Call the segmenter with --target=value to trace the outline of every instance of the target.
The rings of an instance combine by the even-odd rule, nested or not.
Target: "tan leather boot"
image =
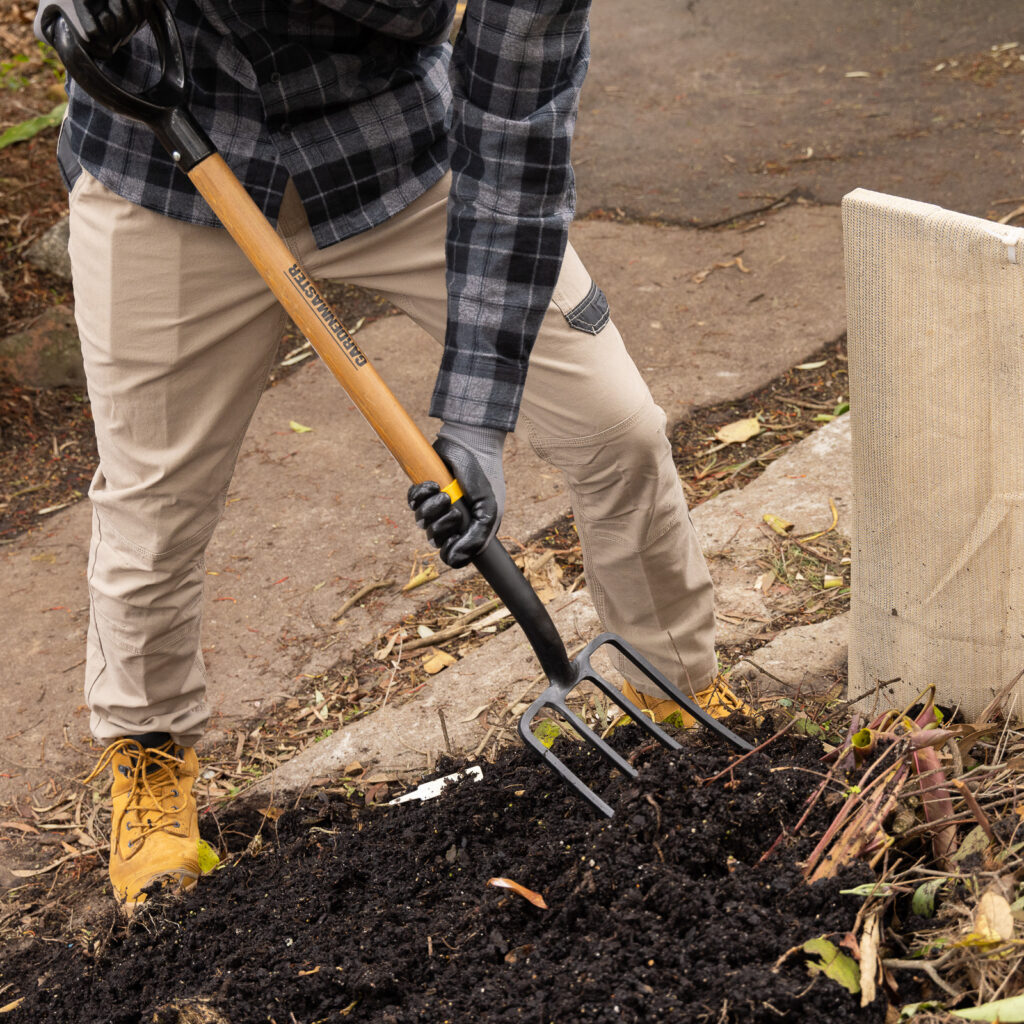
[[[727,685],[725,676],[720,675],[706,688],[693,696],[693,701],[715,719],[725,718],[737,711],[749,716],[754,716],[754,710],[737,696],[733,692]],[[679,705],[670,699],[657,697],[638,691],[627,681],[622,688],[623,694],[641,710],[648,713],[656,724],[660,724],[675,714],[679,714],[684,728],[692,728],[697,721]]]
[[[190,889],[199,878],[198,849],[199,838],[196,803],[192,790],[200,768],[194,749],[175,746],[171,740],[158,747],[145,747],[135,738],[122,738],[111,743],[86,781],[96,777],[108,763],[113,771],[111,837],[109,872],[115,894],[130,910],[147,898],[142,891],[157,881],[176,889]]]

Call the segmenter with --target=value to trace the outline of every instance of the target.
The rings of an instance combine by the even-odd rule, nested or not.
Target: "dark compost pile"
[[[126,927],[119,925],[89,953],[49,943],[10,957],[0,972],[5,1000],[25,997],[6,1021],[124,1024],[135,1022],[229,1021],[310,1024],[321,1021],[428,1022],[674,1021],[743,1022],[779,1021],[881,1022],[884,999],[867,1008],[834,981],[810,974],[803,952],[780,957],[810,939],[831,935],[837,944],[853,924],[861,900],[841,892],[874,877],[863,865],[809,888],[797,865],[836,808],[822,799],[794,842],[786,839],[760,864],[784,827],[793,828],[820,779],[820,744],[784,737],[711,783],[736,755],[704,736],[691,735],[681,752],[640,749],[638,780],[604,777],[600,789],[617,810],[613,821],[598,819],[521,748],[506,750],[479,783],[463,782],[435,800],[392,807],[358,807],[338,794],[312,793],[276,821],[264,820],[258,841],[183,899],[151,904]],[[540,909],[512,890],[487,884],[498,875],[541,893],[549,909]]]

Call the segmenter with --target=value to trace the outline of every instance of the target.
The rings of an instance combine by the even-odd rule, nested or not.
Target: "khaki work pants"
[[[185,224],[135,206],[83,173],[71,193],[71,253],[76,306],[100,458],[90,492],[94,515],[88,574],[90,609],[85,686],[93,733],[100,741],[153,731],[169,732],[179,744],[194,745],[207,723],[206,680],[200,646],[205,549],[221,514],[239,448],[273,362],[284,316],[266,286],[223,230]],[[715,671],[712,583],[691,523],[665,431],[665,415],[655,404],[611,321],[594,334],[571,327],[564,316],[586,298],[592,281],[571,247],[531,358],[519,426],[541,457],[566,473],[591,592],[603,624],[636,646],[686,692],[706,687]],[[389,299],[441,342],[446,322],[444,247],[447,178],[390,221],[324,250],[317,250],[296,193],[288,189],[278,230],[314,277],[358,284]]]

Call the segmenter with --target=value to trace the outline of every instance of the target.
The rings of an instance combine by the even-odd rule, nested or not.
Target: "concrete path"
[[[645,0],[642,5],[596,0],[593,9],[593,63],[584,91],[575,154],[582,214],[597,208],[685,224],[716,224],[791,194],[833,205],[856,186],[896,194],[980,216],[1006,214],[1020,203],[1024,157],[1019,109],[1024,41],[1018,0],[860,0],[855,4],[810,0]]]

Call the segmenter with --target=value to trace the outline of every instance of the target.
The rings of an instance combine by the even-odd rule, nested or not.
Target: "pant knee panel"
[[[634,552],[642,551],[677,526],[687,510],[665,429],[665,413],[651,401],[622,421],[596,434],[572,438],[539,437],[529,428],[528,435],[534,449],[541,458],[565,472],[575,514],[586,526],[591,538],[603,539]]]

